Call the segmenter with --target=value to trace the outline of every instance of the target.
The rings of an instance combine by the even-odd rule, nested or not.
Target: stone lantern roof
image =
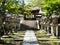
[[[53,14],[53,15],[50,17],[55,18],[58,16]]]
[[[51,16],[53,18],[59,18],[60,16],[54,13],[56,12],[54,10],[53,13]]]
[[[11,17],[11,14],[7,14],[6,17]]]
[[[60,15],[57,15],[53,14],[52,13],[51,18],[59,18],[60,16]]]
[[[47,17],[45,16],[43,16],[42,19],[47,19]]]
[[[41,9],[40,7],[39,15],[40,13],[41,15],[45,13],[41,10]]]

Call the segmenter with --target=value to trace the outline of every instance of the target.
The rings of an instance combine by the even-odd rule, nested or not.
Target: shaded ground
[[[2,40],[0,40],[0,45],[23,45],[23,42],[26,30],[22,30],[16,33],[8,35],[12,37],[10,38],[2,38]],[[45,31],[41,30],[42,31],[38,30],[36,31],[35,29],[35,34],[37,38],[38,42],[39,45],[60,45],[60,39],[54,38],[56,39],[53,39],[49,38],[49,37]],[[35,42],[37,41],[33,41],[33,43],[35,43],[34,45],[37,43]],[[28,33],[29,37],[31,33],[31,35],[32,35],[31,31],[29,35]],[[33,35],[32,37],[34,37]],[[27,38],[26,37],[26,39],[27,39]],[[30,39],[31,39],[32,38],[30,38]],[[26,42],[26,41],[25,40],[25,42]],[[31,42],[32,44],[32,41]]]
[[[16,33],[8,35],[12,37],[13,38],[2,38],[2,39],[4,43],[0,43],[0,45],[22,45],[24,36],[25,35],[25,31],[21,31],[23,30],[20,31]]]
[[[39,31],[35,31],[35,34],[39,43],[39,45],[60,45],[60,39],[54,38],[55,39],[51,38],[49,37],[51,36],[47,35],[47,33],[43,30],[37,30]]]

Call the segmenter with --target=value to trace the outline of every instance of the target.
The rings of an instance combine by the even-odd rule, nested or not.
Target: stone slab
[[[27,30],[24,37],[23,44],[24,45],[39,45],[36,37],[33,30]]]

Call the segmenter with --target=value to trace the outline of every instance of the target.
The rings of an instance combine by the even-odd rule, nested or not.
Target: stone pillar
[[[39,30],[39,21],[37,19],[37,27]]]
[[[19,24],[19,31],[20,29],[20,22]]]
[[[51,26],[51,33],[53,37],[54,35],[54,33],[53,26]]]
[[[58,38],[58,26],[56,26],[56,35]]]
[[[46,31],[46,26],[45,24],[44,30]]]
[[[54,34],[54,26],[51,26],[51,32],[52,36],[49,38],[56,38],[56,36]]]
[[[43,25],[41,23],[41,30],[43,30]]]
[[[47,33],[49,33],[49,26],[47,26]]]

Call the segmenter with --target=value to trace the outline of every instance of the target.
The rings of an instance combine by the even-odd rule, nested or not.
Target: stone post
[[[51,32],[52,36],[49,38],[56,38],[56,36],[54,34],[54,26],[53,25],[55,24],[52,24],[51,27]]]
[[[53,37],[54,35],[54,33],[53,26],[51,26],[51,33]]]
[[[39,21],[37,19],[37,27],[39,30]]]
[[[49,33],[49,24],[47,27],[47,33]]]
[[[46,26],[45,24],[44,30],[46,31]]]
[[[43,30],[43,25],[41,23],[41,30]]]
[[[58,38],[58,26],[56,26],[56,35]]]

